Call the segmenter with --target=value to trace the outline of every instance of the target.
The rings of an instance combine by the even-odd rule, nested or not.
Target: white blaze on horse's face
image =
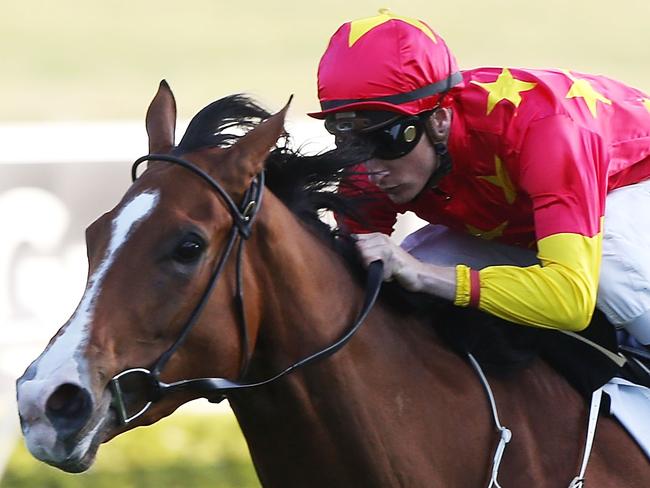
[[[105,257],[88,282],[87,288],[79,305],[64,332],[41,357],[38,363],[35,380],[49,378],[70,361],[76,362],[74,356],[87,342],[87,329],[93,318],[95,300],[101,289],[103,279],[107,271],[111,266],[118,252],[137,225],[149,215],[155,206],[159,196],[155,193],[142,193],[126,204],[112,223],[112,233],[110,241]]]
[[[104,277],[114,262],[121,249],[141,223],[151,215],[159,200],[158,191],[147,191],[136,196],[122,207],[112,222],[110,239],[104,258],[88,281],[87,287],[81,301],[74,314],[56,338],[34,362],[17,382],[18,405],[21,422],[28,448],[36,458],[54,464],[71,462],[84,456],[101,426],[101,418],[93,419],[87,418],[76,433],[72,427],[77,419],[64,418],[89,415],[92,406],[82,409],[84,403],[91,403],[91,379],[88,375],[89,367],[83,354],[88,341],[89,327],[93,320],[96,302],[101,293]],[[77,446],[73,452],[67,452],[64,440],[69,440],[62,431],[68,431]],[[57,419],[57,414],[63,417]]]

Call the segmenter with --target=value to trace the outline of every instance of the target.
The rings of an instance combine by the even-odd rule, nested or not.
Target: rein
[[[264,186],[264,172],[258,174],[246,192],[241,207],[237,205],[219,183],[203,170],[187,160],[169,154],[148,154],[137,159],[133,164],[131,172],[133,181],[137,180],[137,168],[145,161],[164,161],[183,167],[203,179],[211,188],[217,192],[228,208],[233,220],[233,225],[223,252],[219,258],[202,296],[193,310],[175,342],[157,359],[151,368],[131,368],[117,374],[110,380],[109,387],[113,395],[112,407],[116,410],[120,424],[124,426],[139,418],[164,396],[178,391],[190,391],[217,403],[225,399],[228,392],[253,388],[269,384],[312,362],[329,357],[340,349],[351,339],[365,319],[376,300],[383,280],[383,263],[379,261],[372,262],[368,269],[366,292],[362,307],[354,322],[337,341],[315,353],[300,360],[278,373],[260,381],[244,383],[221,378],[201,378],[182,380],[167,384],[160,380],[160,374],[170,358],[183,343],[202,312],[239,238],[236,255],[236,290],[234,299],[239,319],[242,355],[239,378],[243,378],[246,373],[251,357],[245,311],[242,278],[243,244],[252,234],[252,226],[261,205]],[[135,412],[129,410],[129,398],[141,399],[144,394],[145,404]]]

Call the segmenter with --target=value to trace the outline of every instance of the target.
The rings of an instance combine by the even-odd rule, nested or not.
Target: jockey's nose
[[[46,401],[45,408],[46,415],[54,427],[59,433],[64,435],[68,433],[72,434],[77,432],[87,423],[92,411],[92,402],[90,393],[85,389],[71,383],[64,383],[55,389]]]

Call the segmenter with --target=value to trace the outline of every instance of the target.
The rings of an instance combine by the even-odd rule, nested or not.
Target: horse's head
[[[153,158],[144,174],[134,182],[119,204],[92,224],[86,232],[89,267],[87,286],[76,311],[17,382],[18,403],[21,424],[28,448],[36,458],[67,471],[83,471],[90,466],[100,443],[136,425],[153,423],[195,396],[190,392],[174,394],[162,399],[136,421],[125,426],[120,423],[113,405],[112,377],[129,368],[151,368],[178,339],[201,299],[228,242],[237,219],[227,201],[194,172],[183,167]],[[180,155],[219,184],[238,207],[256,176],[262,169],[267,155],[282,133],[286,109],[262,122],[230,145],[190,144],[174,146],[174,135],[176,114],[174,97],[164,81],[147,112],[146,122],[150,154]],[[238,326],[240,320],[233,298],[237,276],[235,258],[226,260],[222,274],[186,340],[170,358],[159,376],[166,382],[200,376],[237,377],[245,355]],[[249,268],[244,270],[243,279],[247,288],[247,301],[253,304],[260,298],[246,274]],[[253,311],[247,314],[249,340],[254,341],[259,318]],[[217,334],[208,326],[208,317],[217,318],[220,324]],[[201,140],[200,134],[191,134],[192,123],[185,137]],[[230,123],[237,119],[232,113],[227,119]],[[205,350],[211,353],[207,362]]]

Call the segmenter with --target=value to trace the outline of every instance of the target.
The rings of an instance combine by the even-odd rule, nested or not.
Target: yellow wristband
[[[470,267],[463,265],[456,265],[456,292],[454,304],[458,306],[467,307],[470,302],[470,293],[471,289],[470,274]]]

